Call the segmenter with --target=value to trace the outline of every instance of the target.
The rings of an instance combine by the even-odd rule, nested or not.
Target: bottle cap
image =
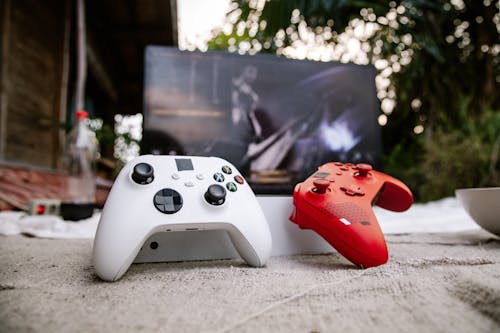
[[[88,118],[88,112],[84,110],[80,110],[76,111],[76,118],[79,119],[84,119]]]

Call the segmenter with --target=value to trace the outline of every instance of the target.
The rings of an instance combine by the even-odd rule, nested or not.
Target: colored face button
[[[225,179],[223,174],[221,173],[215,173],[213,177],[215,181],[219,182],[223,182],[224,180]]]
[[[235,183],[231,182],[228,182],[226,185],[226,187],[229,191],[234,192],[238,191],[237,190],[237,187]]]
[[[243,185],[244,181],[243,177],[242,177],[238,175],[234,177],[234,179],[237,183],[241,185],[242,183]]]
[[[228,166],[226,165],[222,167],[222,171],[226,174],[230,174],[232,173],[232,169]]]

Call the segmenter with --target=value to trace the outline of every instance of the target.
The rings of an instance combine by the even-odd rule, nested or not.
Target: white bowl
[[[492,187],[488,188],[479,188],[457,189],[455,192],[458,200],[465,209],[471,218],[481,227],[486,230],[499,236],[500,236],[500,187]]]

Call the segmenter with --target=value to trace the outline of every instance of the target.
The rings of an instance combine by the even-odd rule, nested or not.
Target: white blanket
[[[374,206],[375,213],[383,231],[386,234],[416,233],[423,232],[454,232],[479,229],[454,197],[423,204],[415,204],[407,211],[400,213],[391,212]],[[94,238],[101,211],[96,211],[91,218],[77,222],[65,221],[57,216],[31,216],[21,212],[0,212],[0,235],[26,234],[34,237],[47,238],[64,238],[68,239],[81,238]],[[288,212],[283,216],[288,216]]]

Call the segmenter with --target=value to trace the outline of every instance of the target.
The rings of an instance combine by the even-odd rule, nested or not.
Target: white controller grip
[[[140,221],[140,211],[130,212],[125,216],[115,217],[113,222],[119,223],[99,223],[94,242],[93,253],[93,264],[96,272],[99,277],[106,281],[114,281],[119,279],[127,270],[137,255],[143,243],[151,234],[146,226],[135,222]],[[108,213],[112,211],[104,211],[100,221],[110,220],[114,217],[107,217]],[[120,227],[118,224],[126,225],[128,227]]]
[[[270,231],[269,233],[267,225],[261,222],[266,220],[260,208],[256,211],[251,212],[246,212],[237,225],[228,224],[226,229],[230,237],[235,248],[243,259],[250,265],[256,267],[263,267],[271,254],[272,248],[272,241]]]

